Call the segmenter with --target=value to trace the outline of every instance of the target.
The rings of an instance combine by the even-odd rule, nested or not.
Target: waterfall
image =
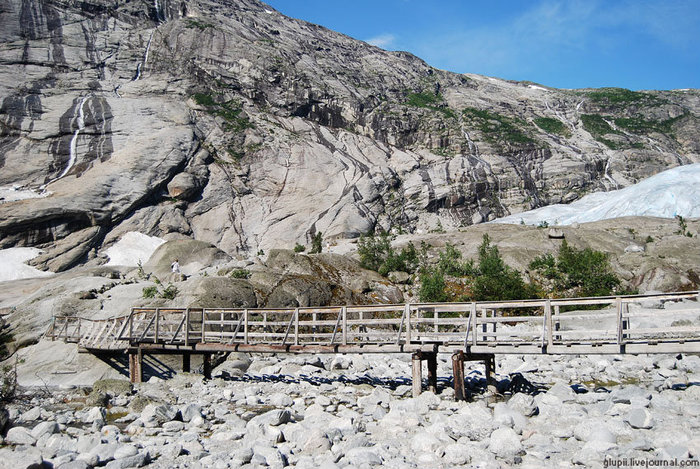
[[[70,157],[67,165],[62,172],[56,179],[59,179],[66,175],[76,162],[77,156],[77,142],[80,132],[85,128],[84,115],[84,105],[88,98],[83,96],[79,104],[71,126],[77,126],[77,127],[70,142]]]
[[[145,51],[142,63],[137,64],[137,69],[134,77],[131,81],[136,81],[140,78],[142,71],[143,67],[147,64],[149,53],[153,36],[155,32],[155,28],[151,33],[148,40]]]

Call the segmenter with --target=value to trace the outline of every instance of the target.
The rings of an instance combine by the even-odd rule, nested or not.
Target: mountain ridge
[[[213,243],[225,251],[243,256],[308,240],[320,230],[329,242],[378,229],[408,231],[455,228],[550,204],[571,202],[592,191],[623,187],[670,167],[700,161],[700,136],[697,131],[700,97],[698,90],[640,92],[618,89],[562,90],[434,69],[412,54],[386,51],[319,26],[286,17],[258,1],[134,2],[12,1],[0,13],[0,96],[0,188],[47,190],[48,197],[0,202],[0,247],[35,246],[48,251],[35,265],[58,272],[83,262],[104,263],[103,251],[130,230],[167,239],[189,237]]]

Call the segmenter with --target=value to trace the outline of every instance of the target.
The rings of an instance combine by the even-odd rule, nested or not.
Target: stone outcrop
[[[37,246],[49,251],[34,264],[57,272],[85,262],[101,263],[100,253],[129,229],[161,237],[191,237],[214,245],[233,256],[308,243],[318,231],[330,242],[380,228],[417,233],[474,224],[539,206],[574,200],[591,191],[623,187],[672,166],[700,161],[700,94],[696,91],[563,90],[437,70],[408,53],[385,51],[326,29],[286,17],[255,0],[130,2],[7,0],[0,12],[0,186],[31,190],[42,197],[0,202],[0,247]]]

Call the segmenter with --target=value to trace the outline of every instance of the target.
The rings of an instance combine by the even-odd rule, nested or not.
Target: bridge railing
[[[46,338],[77,342],[89,348],[116,348],[143,343],[168,345],[223,344],[326,345],[439,343],[471,347],[514,346],[549,346],[579,344],[621,344],[646,341],[700,340],[700,328],[695,326],[700,315],[700,309],[695,303],[686,303],[680,307],[661,309],[640,308],[640,302],[672,302],[685,299],[698,299],[698,292],[672,294],[595,298],[527,300],[521,301],[282,308],[133,308],[128,316],[96,321],[74,317],[55,317]]]

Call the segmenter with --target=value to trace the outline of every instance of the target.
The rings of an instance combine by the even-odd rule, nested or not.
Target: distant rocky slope
[[[406,52],[388,52],[315,25],[287,18],[256,0],[147,1],[110,1],[6,0],[0,7],[0,190],[0,248],[37,245],[47,252],[33,263],[57,272],[87,261],[101,263],[101,252],[129,230],[167,238],[189,237],[208,242],[233,255],[304,243],[321,230],[326,240],[353,237],[377,227],[412,232],[469,225],[553,203],[570,202],[591,191],[623,187],[667,168],[700,161],[700,91],[563,90],[437,70]]]

